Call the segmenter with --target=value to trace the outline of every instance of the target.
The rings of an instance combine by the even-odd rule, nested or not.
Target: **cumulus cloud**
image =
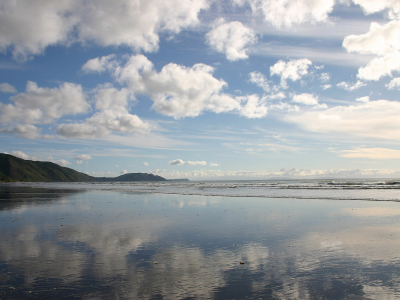
[[[343,47],[350,53],[354,52],[364,54],[373,54],[382,56],[394,50],[400,50],[400,20],[395,20],[390,22],[385,25],[381,25],[375,22],[372,22],[369,30],[366,34],[346,36],[343,42]]]
[[[126,64],[115,69],[114,76],[120,84],[126,84],[131,91],[148,94],[153,101],[152,108],[159,113],[176,118],[191,117],[197,116],[205,110],[213,111],[218,113],[236,110],[240,107],[238,101],[228,95],[222,93],[222,89],[228,85],[225,81],[216,79],[212,74],[215,68],[202,64],[196,64],[190,68],[171,63],[163,67],[159,73],[155,71],[153,65],[147,58],[142,55],[137,55],[131,57]]]
[[[135,50],[156,51],[158,47],[160,33],[166,33],[175,34],[186,28],[190,28],[199,24],[198,15],[200,11],[209,8],[208,0],[190,0],[183,2],[176,0],[167,1],[161,0],[132,1],[126,0],[107,1],[109,0],[67,1],[40,0],[39,2],[35,1],[3,1],[0,13],[0,47],[3,51],[9,48],[16,59],[25,60],[31,55],[41,54],[50,45],[80,42],[84,44],[92,42],[102,46],[127,46]]]
[[[296,81],[300,79],[304,76],[308,74],[308,69],[312,63],[309,59],[299,59],[297,60],[291,60],[287,62],[280,60],[272,66],[271,65],[270,70],[271,76],[276,75],[281,77],[281,85],[283,88],[287,88],[287,80],[289,79],[293,81]]]
[[[115,56],[116,55],[112,54],[111,55],[105,56],[99,58],[99,57],[92,59],[88,60],[81,68],[82,71],[86,73],[96,73],[94,72],[100,73],[106,71],[106,70],[115,68]]]
[[[28,81],[27,84],[25,93],[20,93],[10,98],[15,104],[0,104],[0,122],[5,123],[20,121],[28,124],[43,123],[48,123],[65,115],[73,115],[86,112],[90,107],[86,100],[86,96],[83,91],[81,85],[70,83],[64,83],[59,86],[59,88],[41,88],[34,82]]]
[[[62,159],[60,160],[54,161],[55,163],[60,165],[61,166],[65,167],[71,164],[69,161]]]
[[[322,88],[324,90],[331,88],[332,88],[332,85],[330,84],[325,84],[327,85],[323,85]]]
[[[207,43],[215,50],[226,55],[226,58],[231,61],[249,58],[246,52],[246,47],[257,42],[257,37],[253,30],[245,26],[241,22],[235,21],[227,23],[224,18],[219,18],[214,22],[212,30],[206,34]]]
[[[169,165],[193,165],[205,165],[208,163],[205,161],[186,161],[186,162],[181,159],[177,159],[169,162]]]
[[[339,88],[344,89],[348,91],[353,91],[359,89],[361,87],[366,86],[366,83],[359,81],[358,81],[354,84],[352,84],[344,81],[339,83],[336,86]]]
[[[169,165],[182,165],[186,163],[181,159],[175,159],[177,160],[173,160],[169,162]]]
[[[5,93],[10,93],[14,94],[18,92],[17,91],[16,88],[8,83],[1,83],[0,86],[0,92]]]
[[[364,177],[369,178],[398,178],[400,175],[400,171],[397,169],[320,169],[303,169],[291,168],[293,169],[269,170],[258,171],[240,170],[236,170],[224,171],[213,169],[212,170],[206,169],[187,171],[177,171],[169,172],[164,170],[160,173],[162,177],[171,178],[188,178],[200,180],[201,179],[214,179],[221,178],[225,179],[229,178],[240,179],[260,179],[281,177],[304,178],[360,178]]]
[[[97,112],[83,123],[60,124],[57,128],[56,131],[59,135],[67,137],[86,138],[92,138],[104,136],[113,132],[138,132],[145,133],[150,131],[152,127],[149,123],[142,120],[136,115],[130,114],[128,109],[129,103],[135,99],[132,93],[125,88],[119,90],[113,87],[109,84],[99,86],[96,90],[97,92],[94,97],[96,101],[95,106]]]
[[[50,136],[42,136],[41,133],[41,129],[40,129],[33,125],[27,124],[17,124],[17,125],[9,127],[2,128],[1,127],[0,132],[8,134],[14,134],[20,137],[30,139],[34,139],[42,137],[46,138],[50,138]]]
[[[79,160],[88,160],[92,159],[91,155],[85,154],[80,154],[82,155],[78,155],[74,157],[74,159]]]
[[[253,83],[260,87],[266,92],[270,92],[271,88],[270,87],[269,82],[265,75],[259,72],[255,71],[250,73],[249,74],[249,82]]]
[[[142,164],[143,166],[147,166],[150,165],[146,162],[143,162]]]
[[[12,155],[25,160],[40,161],[47,161],[55,163],[61,166],[65,167],[71,164],[70,162],[64,159],[56,160],[53,159],[53,157],[42,158],[34,157],[36,156],[31,156],[21,151],[12,151]]]
[[[344,38],[343,46],[349,53],[354,52],[364,54],[373,54],[378,56],[371,61],[364,67],[360,68],[357,75],[360,79],[371,80],[378,80],[382,77],[387,75],[391,76],[393,71],[400,71],[400,65],[399,61],[400,55],[400,20],[394,20],[384,25],[381,25],[375,22],[371,23],[370,29],[367,33],[359,35],[351,35]]]
[[[400,3],[396,0],[382,0],[378,1],[372,0],[353,0],[354,3],[360,5],[363,9],[365,14],[371,14],[382,11],[383,10],[388,9],[391,14],[398,15],[400,12]]]
[[[128,171],[126,170],[122,170],[120,173],[120,175],[123,175],[128,173]]]
[[[359,158],[380,159],[399,159],[400,157],[400,150],[389,149],[385,148],[354,148],[356,149],[348,150],[344,150],[340,151],[340,157],[355,158]]]
[[[389,83],[385,85],[388,89],[393,90],[391,89],[396,89],[400,90],[400,77],[392,79]]]
[[[328,133],[335,133],[345,135],[350,135],[382,139],[388,139],[397,140],[400,135],[400,120],[398,117],[400,113],[400,103],[395,101],[380,100],[346,106],[338,106],[324,110],[301,112],[290,114],[285,117],[286,121],[295,123],[305,129],[313,132]]]
[[[277,0],[273,1],[267,0],[245,0],[243,1],[235,1],[236,4],[240,5],[249,4],[254,15],[258,15],[263,17],[265,21],[278,28],[283,27],[290,27],[296,24],[307,23],[319,23],[328,21],[328,15],[333,9],[335,0],[312,0],[314,1],[304,0],[293,1],[287,0]]]
[[[220,166],[220,164],[214,163],[210,163],[210,167],[215,167]]]
[[[148,91],[154,103],[152,108],[159,113],[177,118],[198,116],[204,110],[210,110],[218,113],[223,112],[231,111],[238,108],[238,103],[232,98],[227,95],[221,93],[222,88],[227,85],[225,81],[216,79],[212,76],[213,68],[203,64],[197,64],[190,68],[184,67],[174,64],[169,64],[162,68],[161,73],[153,73],[147,85],[156,88]]]
[[[243,115],[247,117],[257,117],[259,114],[259,106],[254,106],[244,99],[236,97],[223,93],[223,89],[227,86],[226,82],[213,76],[214,68],[204,64],[196,64],[190,68],[172,63],[165,65],[158,73],[154,68],[153,64],[143,55],[132,55],[126,62],[106,61],[105,65],[115,64],[119,65],[113,69],[109,69],[115,79],[118,83],[127,87],[126,91],[148,95],[153,101],[152,108],[157,112],[177,119],[185,117],[196,117],[205,111],[209,111],[217,113],[230,112],[235,112]],[[96,129],[91,126],[85,125],[81,130],[90,132]],[[252,106],[257,110],[253,113],[249,112]],[[103,69],[103,66],[97,67],[97,69]]]
[[[377,57],[370,61],[365,67],[361,67],[358,71],[357,77],[361,79],[368,80],[373,80],[377,81],[384,76],[392,76],[392,72],[395,71],[400,72],[400,51],[393,51],[381,57]]]
[[[292,102],[298,103],[300,104],[314,106],[319,105],[318,101],[318,97],[315,97],[314,95],[306,93],[304,93],[302,94],[294,95],[292,98]]]
[[[31,156],[28,155],[21,151],[12,151],[12,155],[22,159],[29,160],[31,159]]]
[[[363,97],[357,98],[356,101],[365,103],[370,101],[370,100],[369,96],[365,96]]]
[[[34,1],[21,2],[15,1],[3,1],[0,13],[0,28],[3,28],[0,32],[0,46],[4,52],[9,46],[13,54],[14,58],[24,60],[31,54],[41,54],[47,46],[56,44],[62,41],[66,41],[68,37],[68,32],[72,29],[75,24],[73,16],[67,13],[74,9],[74,1],[59,1],[44,0],[39,3]]]
[[[266,116],[268,111],[268,106],[267,108],[266,102],[267,98],[265,97],[260,98],[258,95],[254,94],[253,95],[249,95],[240,97],[236,97],[242,102],[245,103],[240,109],[240,115],[241,115],[248,118],[260,118]]]

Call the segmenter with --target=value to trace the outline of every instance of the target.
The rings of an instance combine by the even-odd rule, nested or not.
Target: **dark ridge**
[[[95,179],[98,181],[113,181],[117,182],[136,181],[166,181],[166,179],[160,176],[147,173],[130,173],[122,175],[114,178],[101,177]]]
[[[9,154],[0,153],[0,182],[69,182],[87,182],[130,181],[166,181],[166,179],[160,176],[144,173],[131,173],[112,178],[102,177],[94,177],[74,170],[66,167],[62,167],[57,164],[50,162],[34,161],[21,159]]]

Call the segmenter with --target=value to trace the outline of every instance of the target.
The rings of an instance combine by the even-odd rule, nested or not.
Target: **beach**
[[[0,299],[395,299],[400,297],[400,253],[400,197],[397,181],[314,181],[305,182],[270,181],[256,182],[196,182],[113,184],[36,183],[2,184],[0,188]]]

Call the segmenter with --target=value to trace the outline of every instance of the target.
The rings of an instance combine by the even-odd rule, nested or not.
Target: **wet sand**
[[[400,279],[400,204],[392,202],[349,201],[231,197],[142,194],[89,190],[38,189],[1,186],[0,191],[0,299],[261,299],[394,299],[400,297],[399,283]]]

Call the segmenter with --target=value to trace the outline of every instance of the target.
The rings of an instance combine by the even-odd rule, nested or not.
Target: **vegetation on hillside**
[[[50,162],[34,161],[21,159],[9,154],[0,153],[0,181],[7,182],[14,182],[18,181],[25,182],[95,182],[102,181],[100,182],[113,181],[165,181],[165,178],[151,174],[143,173],[131,173],[112,178],[101,177],[101,178],[90,176],[81,172],[76,171],[70,168],[62,167],[57,164]]]

